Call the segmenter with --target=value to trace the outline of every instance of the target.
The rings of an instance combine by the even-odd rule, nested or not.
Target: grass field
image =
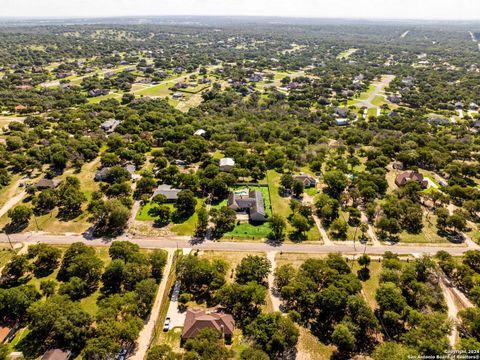
[[[1,243],[3,244],[0,244],[0,269],[4,267],[5,265],[15,253],[13,249],[12,251],[10,244],[6,243],[8,244]]]
[[[370,277],[367,281],[362,281],[362,293],[366,301],[372,309],[376,309],[377,305],[375,298],[375,294],[379,286],[379,279],[382,268],[382,263],[376,260],[372,260],[368,267],[370,271]],[[356,275],[358,270],[362,268],[356,261],[352,268],[352,270]]]
[[[353,54],[357,51],[359,50],[355,48],[350,48],[342,52],[338,55],[337,54],[337,59],[347,59]]]

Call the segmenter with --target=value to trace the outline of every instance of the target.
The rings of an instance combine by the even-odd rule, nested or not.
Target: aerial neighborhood
[[[0,19],[0,359],[85,360],[287,360],[355,359],[360,360],[461,359],[451,354],[479,354],[480,341],[480,29],[478,22],[400,21],[203,16],[131,16],[115,18]]]

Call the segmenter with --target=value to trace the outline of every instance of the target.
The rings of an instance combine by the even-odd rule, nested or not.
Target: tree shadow
[[[293,231],[288,234],[289,239],[293,242],[296,243],[297,243],[305,241],[308,239],[307,235],[304,233],[302,233],[297,231]]]

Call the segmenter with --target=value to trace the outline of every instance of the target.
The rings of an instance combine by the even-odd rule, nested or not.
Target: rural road
[[[364,253],[375,255],[381,255],[386,251],[391,251],[398,254],[428,254],[432,255],[441,250],[447,251],[453,255],[463,255],[467,250],[480,249],[480,247],[472,242],[460,245],[436,245],[422,244],[418,245],[414,244],[376,245],[372,246],[366,245],[358,246],[354,247],[353,243],[343,244],[339,243],[331,245],[317,244],[301,244],[285,243],[278,245],[261,242],[235,242],[213,241],[205,241],[198,243],[192,242],[190,237],[183,236],[173,237],[159,237],[137,238],[123,236],[113,240],[128,240],[138,245],[142,248],[148,248],[152,249],[159,248],[167,249],[188,248],[196,249],[200,250],[258,252],[270,252],[270,251],[298,253],[328,253],[337,252],[355,255],[360,255]],[[20,234],[10,235],[11,242],[17,242],[27,244],[42,242],[52,244],[70,244],[76,242],[83,242],[89,245],[100,246],[108,246],[112,240],[97,239],[91,240],[86,238],[81,235],[52,235],[37,233],[28,233],[26,234]],[[0,242],[8,242],[8,237],[4,234],[0,234]]]
[[[9,199],[0,209],[0,217],[1,217],[9,211],[7,210],[9,210],[19,202],[26,196],[26,191],[22,191],[22,192],[15,196]]]

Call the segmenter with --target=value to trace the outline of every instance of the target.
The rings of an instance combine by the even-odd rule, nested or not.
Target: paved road
[[[375,89],[370,93],[368,98],[366,100],[362,100],[357,104],[355,105],[360,106],[364,106],[368,108],[374,108],[379,109],[379,107],[375,105],[372,104],[372,102],[379,93],[386,87],[390,84],[390,82],[396,77],[393,75],[384,75],[379,83],[377,84]]]
[[[133,238],[124,236],[116,239],[119,240],[128,240],[138,245],[143,248],[161,248],[165,249],[186,248],[190,247],[195,250],[236,251],[268,252],[273,251],[281,252],[314,253],[328,253],[337,252],[355,255],[360,255],[365,252],[374,255],[380,255],[387,251],[391,251],[398,254],[434,254],[441,250],[445,250],[453,255],[463,255],[467,250],[476,249],[480,249],[480,247],[472,242],[461,245],[432,245],[427,244],[415,245],[402,244],[390,245],[357,245],[356,247],[351,243],[344,244],[338,243],[333,245],[315,244],[298,244],[286,243],[279,245],[273,245],[262,242],[227,242],[207,241],[197,244],[192,242],[189,237],[182,236],[174,237],[161,237]],[[54,235],[29,233],[29,234],[10,235],[12,242],[22,242],[28,245],[33,243],[42,242],[53,244],[70,244],[76,242],[83,242],[89,245],[102,246],[108,246],[112,240],[97,239],[93,240],[87,239],[80,235]],[[7,242],[8,240],[5,234],[0,234],[0,242]]]

